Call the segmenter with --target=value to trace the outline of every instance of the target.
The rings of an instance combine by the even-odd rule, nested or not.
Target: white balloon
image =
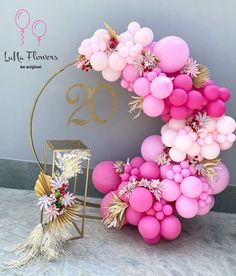
[[[206,131],[209,132],[213,132],[215,130],[216,126],[216,120],[211,118],[209,118],[209,119],[206,123],[204,127],[204,129],[208,130]]]
[[[217,158],[220,153],[220,149],[219,145],[215,142],[209,145],[207,144],[202,145],[201,148],[201,154],[205,159],[209,159],[209,160]]]
[[[220,149],[222,150],[226,150],[232,147],[233,143],[228,141],[226,141],[220,144]]]
[[[188,155],[192,157],[197,156],[200,152],[201,148],[199,144],[197,142],[193,142],[191,147],[187,152]]]
[[[162,134],[169,129],[168,124],[166,124],[162,126],[161,130],[161,134]]]
[[[182,134],[180,135],[179,135],[175,138],[174,145],[177,150],[184,152],[186,152],[191,149],[193,143],[191,138],[188,135]]]
[[[128,28],[127,28],[129,33],[133,34],[133,35],[142,28],[140,27],[139,23],[135,22],[131,22],[128,26]]]
[[[182,152],[178,150],[174,147],[172,147],[169,152],[169,155],[172,160],[176,162],[180,162],[184,160],[186,157],[186,153]]]
[[[108,33],[106,29],[99,29],[95,31],[94,36],[98,37],[99,39],[100,40],[105,41],[106,39],[106,35],[107,37]]]
[[[121,72],[112,70],[110,67],[108,67],[102,71],[102,75],[104,79],[110,82],[113,82],[119,79],[121,75]]]
[[[115,71],[122,71],[125,67],[127,63],[126,62],[124,58],[120,56],[121,55],[117,52],[113,52],[110,56],[108,60],[108,63],[111,69]]]
[[[218,119],[216,125],[217,131],[223,134],[230,134],[234,132],[236,128],[236,123],[234,119],[232,117],[228,116],[222,116],[222,117]]]
[[[140,30],[135,33],[134,38],[135,43],[140,43],[143,47],[144,45],[144,47],[148,45],[153,41],[154,35],[151,29],[144,27],[146,28],[141,28]]]
[[[176,130],[179,130],[184,128],[185,126],[185,122],[186,124],[185,120],[181,120],[171,119],[170,120],[168,123],[169,128]]]
[[[161,138],[164,145],[168,147],[170,147],[174,146],[174,142],[177,135],[177,132],[171,129],[168,129],[170,130],[166,130],[162,135],[162,138]]]
[[[128,32],[124,32],[119,35],[119,40],[122,42],[133,41],[133,35],[131,34],[127,31]]]
[[[100,52],[95,53],[91,56],[90,61],[91,65],[95,71],[100,71],[104,70],[107,66],[108,62],[108,58],[106,54],[104,52],[98,51]]]

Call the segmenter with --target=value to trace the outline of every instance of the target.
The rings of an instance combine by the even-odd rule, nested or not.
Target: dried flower
[[[196,116],[191,120],[186,122],[186,125],[190,126],[195,132],[197,132],[204,128],[206,124],[209,120],[209,115],[208,117],[207,113],[202,113],[198,112]]]
[[[54,190],[61,189],[65,183],[66,184],[68,185],[68,182],[63,180],[62,179],[60,176],[55,176],[55,177],[54,179],[50,181],[52,189]]]
[[[71,207],[74,203],[74,199],[75,201],[76,196],[75,196],[71,193],[68,192],[64,194],[62,198],[62,203],[65,207],[69,206]]]
[[[199,74],[195,77],[193,77],[193,85],[197,88],[199,88],[203,86],[206,81],[210,79],[210,73],[207,67],[203,65],[199,64],[201,65],[198,65]]]
[[[169,151],[169,150],[167,147],[166,150],[165,150],[161,153],[157,154],[155,157],[155,161],[159,166],[164,165],[169,165],[171,162],[171,158],[170,158],[168,153]]]
[[[157,65],[160,61],[157,56],[152,53],[152,52],[147,50],[143,50],[141,54],[142,55],[137,56],[134,60],[133,64],[137,72],[141,75],[145,72],[151,72]]]
[[[197,172],[198,175],[210,177],[209,178],[212,180],[214,177],[216,173],[215,171],[215,167],[218,165],[221,160],[216,158],[217,159],[208,160],[204,160],[195,164],[195,168]]]
[[[132,119],[135,119],[140,116],[142,109],[143,97],[140,97],[132,96],[133,102],[132,100],[129,104],[130,108],[129,109],[129,113],[131,113],[131,114],[137,111],[138,111],[134,118]]]
[[[181,74],[186,74],[192,77],[198,77],[196,76],[200,73],[199,71],[199,67],[198,67],[199,65],[196,60],[192,59],[194,58],[189,58],[186,65],[185,65],[181,71]]]
[[[54,203],[53,205],[49,206],[46,210],[45,208],[45,212],[46,218],[48,222],[53,220],[57,218],[58,215],[60,215],[59,211],[59,207],[58,209]]]
[[[115,161],[114,165],[115,171],[116,173],[121,174],[124,172],[124,168],[125,164],[123,161]]]
[[[52,202],[50,197],[47,196],[47,195],[43,195],[45,196],[39,197],[37,205],[40,206],[40,210],[44,209],[42,208],[46,209],[50,206]]]
[[[92,70],[92,66],[91,65],[90,60],[87,59],[84,55],[80,55],[78,58],[77,62],[75,63],[77,64],[75,64],[78,69],[83,69],[81,70],[87,71]]]

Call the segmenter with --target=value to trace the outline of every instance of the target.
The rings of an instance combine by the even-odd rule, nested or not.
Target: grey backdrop
[[[63,1],[53,0],[28,1],[24,0],[0,1],[0,47],[1,53],[0,68],[1,76],[0,88],[1,98],[0,102],[1,128],[0,158],[24,160],[33,160],[29,143],[28,126],[30,110],[37,92],[45,80],[62,65],[74,59],[77,54],[77,49],[83,39],[92,35],[95,30],[102,27],[104,21],[109,23],[118,33],[124,31],[130,21],[138,21],[143,26],[148,26],[154,31],[156,40],[168,35],[176,35],[185,39],[189,46],[193,57],[210,68],[212,76],[218,85],[226,86],[231,89],[232,95],[231,101],[228,105],[227,113],[236,118],[235,103],[236,40],[236,2],[232,0],[222,1],[218,0],[198,1],[181,0],[163,1],[151,0],[147,1],[129,0],[110,1],[104,0],[94,1],[88,0],[84,1],[72,0]],[[41,158],[43,154],[45,140],[49,138],[80,138],[91,147],[93,155],[92,166],[103,159],[121,159],[139,154],[140,145],[145,137],[151,134],[158,134],[162,123],[159,119],[151,119],[143,115],[134,121],[128,111],[129,93],[121,88],[118,83],[113,84],[117,94],[117,114],[107,125],[99,125],[93,122],[85,126],[81,127],[74,125],[66,126],[66,121],[75,107],[67,104],[65,100],[65,91],[71,84],[82,81],[92,87],[103,80],[99,73],[87,73],[71,68],[64,73],[52,83],[40,101],[36,112],[35,125],[35,144]],[[31,24],[34,20],[42,18],[47,24],[48,31],[39,48],[35,37],[31,33],[30,27],[25,30],[25,45],[20,47],[20,30],[16,28],[14,20],[15,12],[21,8],[25,8],[31,12]],[[42,69],[28,70],[19,69],[19,64],[15,62],[4,62],[4,52],[19,51],[23,53],[28,50],[35,50],[40,54],[52,54],[58,56],[58,60],[51,62],[25,62],[24,64],[42,65]],[[231,173],[231,183],[236,185],[236,173],[235,166],[236,146],[221,155]],[[104,115],[109,113],[111,109],[111,100],[106,93],[101,93],[97,98],[96,107],[97,113]],[[88,112],[83,111],[84,119]]]

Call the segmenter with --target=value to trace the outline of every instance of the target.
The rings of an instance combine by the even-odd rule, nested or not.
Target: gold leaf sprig
[[[206,81],[210,79],[210,73],[207,67],[201,64],[199,64],[198,67],[198,72],[199,72],[196,77],[193,77],[193,83],[196,88],[200,88]]]
[[[214,180],[213,179],[216,173],[215,168],[219,163],[222,160],[217,158],[216,159],[208,160],[204,160],[195,165],[195,167],[197,171],[198,175],[204,176],[209,178],[210,180]]]
[[[104,225],[108,228],[115,227],[113,228],[119,229],[123,226],[125,214],[125,211],[128,207],[128,203],[121,201],[119,197],[115,194],[113,194],[113,197],[110,205],[108,209],[107,210],[107,216],[103,219]]]
[[[114,29],[112,29],[110,25],[105,22],[104,21],[104,25],[107,31],[111,38],[116,39],[114,40],[118,41],[118,37]]]
[[[138,118],[140,116],[142,109],[143,98],[141,97],[132,96],[132,100],[133,99],[129,104],[129,113],[131,113],[131,114],[136,112],[137,110],[137,114],[132,118],[134,119]]]

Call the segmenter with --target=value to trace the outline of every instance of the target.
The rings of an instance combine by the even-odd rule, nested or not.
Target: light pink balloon
[[[103,161],[96,165],[93,171],[92,177],[92,181],[95,188],[102,193],[107,193],[111,191],[116,190],[121,182],[121,178],[119,176],[115,171],[114,166],[114,162],[110,161]]]
[[[215,169],[216,173],[213,179],[214,180],[212,180],[207,177],[206,178],[207,183],[211,186],[213,195],[214,194],[217,194],[225,190],[229,183],[230,177],[229,172],[226,166],[221,162],[215,167]]]
[[[184,196],[185,195],[182,195],[176,200],[175,207],[176,205],[176,209],[179,215],[185,218],[191,218],[197,215],[199,207],[198,208],[198,203],[196,199],[189,198]]]
[[[155,218],[151,216],[145,216],[139,221],[138,228],[139,232],[142,237],[148,239],[153,239],[157,237],[157,236],[160,232],[160,225],[159,221]]]
[[[150,90],[153,96],[159,99],[163,99],[166,98],[172,93],[173,89],[173,84],[170,78],[169,78],[165,76],[159,76],[152,81],[150,86]]]
[[[163,237],[168,240],[173,240],[177,238],[180,235],[181,231],[181,223],[179,219],[176,216],[172,215],[168,217],[167,217],[162,220],[160,224],[161,224],[160,232]]]
[[[163,185],[163,190],[161,195],[164,200],[169,201],[171,202],[176,200],[180,195],[181,194],[179,186],[175,181],[167,179],[165,179],[161,181],[162,187]]]
[[[189,176],[185,178],[184,178],[180,185],[180,189],[183,194],[184,195],[190,198],[196,198],[201,194],[203,190],[203,186],[202,181],[197,177],[193,176]]]
[[[189,49],[187,43],[182,39],[176,36],[167,36],[157,42],[154,49],[154,54],[160,59],[160,63],[159,66],[162,71],[166,73],[172,73],[178,71],[183,68],[183,67],[186,63],[189,57]]]
[[[135,69],[136,68],[132,65],[129,64],[127,65],[126,66],[122,72],[123,78],[127,80],[129,82],[134,82],[138,77],[139,79],[139,75]]]
[[[172,170],[173,165],[162,165],[160,168],[160,177],[162,181],[163,179],[167,178],[166,174],[168,170]]]
[[[128,223],[132,225],[138,225],[138,224],[141,219],[145,214],[144,212],[139,212],[135,211],[132,207],[129,206],[126,210],[126,218]]]
[[[164,109],[164,101],[162,99],[158,99],[151,95],[149,95],[145,97],[142,104],[143,111],[147,116],[151,117],[155,117],[160,116]]]
[[[150,191],[145,188],[141,187],[138,187],[134,189],[129,199],[130,205],[135,211],[140,212],[145,212],[151,208],[153,203],[153,197]]]
[[[144,140],[141,146],[141,153],[143,158],[147,161],[151,161],[155,162],[155,161],[157,154],[162,153],[162,152],[164,148],[163,144],[161,140],[161,136],[157,135],[151,135]]]
[[[136,80],[133,85],[133,89],[135,93],[139,96],[145,97],[146,96],[150,94],[150,82],[147,78],[143,77],[141,77],[137,79]]]

